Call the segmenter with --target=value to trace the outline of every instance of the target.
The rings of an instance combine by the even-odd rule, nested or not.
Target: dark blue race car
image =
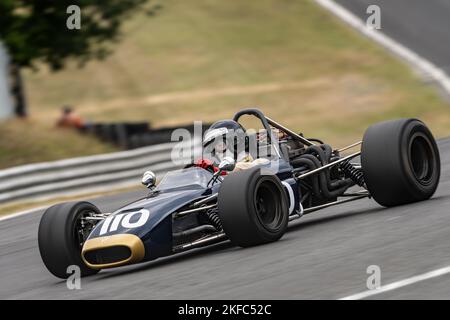
[[[150,190],[147,196],[121,208],[112,213],[103,213],[90,202],[75,202],[59,204],[46,210],[40,222],[38,239],[42,260],[50,272],[60,278],[68,278],[67,267],[78,265],[83,276],[96,273],[100,270],[146,261],[227,240],[241,247],[255,246],[280,239],[286,231],[289,221],[299,218],[303,215],[334,205],[369,197],[386,207],[395,206],[428,199],[434,194],[440,178],[440,162],[438,149],[431,133],[423,123],[416,119],[391,120],[373,125],[366,132],[362,141],[341,149],[335,149],[317,139],[307,139],[265,116],[257,109],[244,109],[236,114],[232,120],[220,123],[211,130],[222,133],[234,126],[244,131],[245,148],[254,143],[252,155],[255,164],[241,170],[236,170],[239,160],[237,155],[223,158],[220,163],[207,162],[195,163],[183,169],[170,172],[155,186],[156,178],[152,172],[145,172],[143,182]],[[252,134],[240,124],[241,116],[252,116],[260,120],[263,129],[257,134]],[[361,151],[344,156],[343,152],[361,145]]]

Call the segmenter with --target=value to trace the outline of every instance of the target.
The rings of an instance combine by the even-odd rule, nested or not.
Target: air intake
[[[145,249],[144,245],[138,236],[130,234],[118,234],[109,236],[88,239],[84,244],[82,250],[82,257],[87,266],[94,269],[101,269],[113,267],[140,262],[145,258]]]
[[[99,265],[115,263],[125,261],[131,257],[131,250],[126,246],[112,246],[114,247],[102,248],[96,249],[85,252],[84,257],[90,264],[95,265]]]

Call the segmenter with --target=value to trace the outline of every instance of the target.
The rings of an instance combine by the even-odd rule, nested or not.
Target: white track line
[[[76,198],[85,196],[83,200],[89,200],[98,198],[103,196],[102,194],[98,194],[90,197],[88,193],[105,192],[114,192],[114,191],[133,186],[137,186],[135,182],[125,182],[114,185],[114,187],[107,187],[109,186],[101,187],[101,186],[89,188],[82,191],[67,192],[63,195],[59,195],[60,197],[67,196]],[[47,205],[29,209],[27,210],[9,214],[5,214],[4,216],[0,216],[0,222],[15,218],[42,210],[46,209],[52,205],[50,204]],[[37,197],[33,199],[36,201],[50,201],[58,199],[58,195],[52,195],[54,196],[42,197]],[[71,201],[70,199],[66,201]],[[107,194],[106,196],[111,194]]]
[[[441,69],[429,61],[378,30],[372,29],[366,26],[364,22],[355,15],[342,6],[331,0],[313,0],[317,3],[334,14],[352,27],[371,39],[375,41],[403,59],[418,70],[423,73],[424,76],[428,77],[436,82],[450,95],[450,77]]]
[[[0,222],[8,220],[22,216],[38,211],[48,208],[48,206],[41,206],[43,207],[39,207],[31,209],[24,211],[8,214],[2,217],[0,217]]]
[[[358,300],[390,291],[410,285],[419,282],[426,280],[444,275],[450,273],[450,266],[442,268],[419,275],[395,282],[382,286],[378,289],[369,290],[359,293],[342,298],[338,300]]]

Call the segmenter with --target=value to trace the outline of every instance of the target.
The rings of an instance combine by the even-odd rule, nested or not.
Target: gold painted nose
[[[118,234],[109,236],[95,238],[87,240],[84,244],[82,250],[82,258],[87,266],[93,269],[102,269],[120,266],[139,262],[145,257],[145,248],[140,238],[131,234]]]

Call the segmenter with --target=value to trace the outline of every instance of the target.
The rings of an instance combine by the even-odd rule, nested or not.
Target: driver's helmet
[[[240,124],[233,120],[222,120],[212,124],[205,134],[203,142],[204,153],[208,154],[215,162],[219,162],[226,156],[230,156],[237,160],[239,153],[245,152],[245,133],[244,129]]]

